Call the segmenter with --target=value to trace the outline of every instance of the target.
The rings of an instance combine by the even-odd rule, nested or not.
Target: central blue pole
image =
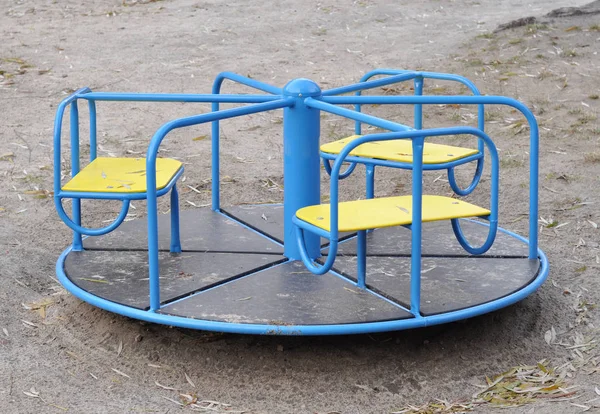
[[[294,105],[285,108],[283,119],[284,149],[284,255],[290,259],[301,260],[299,248],[297,244],[292,220],[297,210],[306,206],[320,204],[320,160],[319,149],[320,127],[320,110],[305,106],[304,100],[309,97],[321,97],[321,90],[317,84],[310,80],[301,78],[290,81],[283,89],[283,95],[295,98]],[[306,231],[305,240],[308,256],[313,259],[320,257],[320,236]]]

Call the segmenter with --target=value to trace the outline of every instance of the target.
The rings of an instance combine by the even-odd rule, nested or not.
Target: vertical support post
[[[356,120],[355,123],[355,135],[361,135],[362,133],[362,124],[360,121]],[[361,104],[355,104],[354,107],[356,112],[361,112]],[[355,96],[359,96],[361,95],[361,91],[360,90],[355,93]]]
[[[358,230],[357,251],[357,284],[359,288],[364,289],[366,288],[366,255],[367,251],[366,240],[366,230]]]
[[[170,253],[181,253],[180,231],[179,208],[179,200],[177,186],[178,185],[174,184],[171,190],[170,199],[171,206],[170,207],[171,230]]]
[[[309,97],[321,97],[321,90],[317,84],[310,80],[301,78],[290,81],[283,89],[283,95],[295,98],[294,105],[284,108],[283,123],[284,145],[284,255],[293,260],[300,260],[301,256],[295,235],[294,227],[292,220],[297,210],[306,206],[320,204],[320,160],[319,149],[320,127],[320,111],[306,106],[304,100]],[[311,260],[320,257],[320,236],[308,232],[305,237],[306,250]]]
[[[73,178],[80,172],[80,160],[79,137],[79,114],[77,100],[75,100],[71,103],[70,118],[70,134],[71,156],[71,174]],[[72,198],[72,219],[75,224],[81,226],[81,199],[77,198]],[[82,234],[74,230],[72,251],[79,251],[83,250],[82,241]]]
[[[423,128],[422,104],[414,104],[414,128],[418,130]],[[415,96],[422,96],[424,83],[423,76],[416,76],[414,80],[414,92]],[[414,153],[413,156],[414,158]]]
[[[155,312],[160,309],[160,295],[159,266],[158,227],[158,212],[156,182],[156,156],[152,156],[150,147],[147,153],[146,166],[147,200],[148,243],[149,282],[149,297],[150,311]]]
[[[534,259],[538,258],[538,227],[539,212],[538,208],[539,198],[538,188],[539,172],[539,130],[537,122],[533,116],[529,114],[528,119],[530,126],[530,192],[529,233],[529,259]]]
[[[412,144],[413,149],[412,192],[412,198],[411,253],[411,274],[410,281],[411,285],[410,289],[411,311],[415,317],[420,317],[420,298],[421,276],[422,223],[422,197],[423,153],[424,137],[413,139]],[[422,104],[415,104],[414,109],[414,128],[420,131],[423,127],[423,119]],[[422,96],[423,92],[424,80],[423,76],[416,76],[414,80],[414,90],[415,96]]]
[[[413,153],[412,188],[412,223],[411,228],[412,232],[411,247],[411,266],[410,289],[411,313],[416,317],[420,317],[420,299],[421,277],[421,261],[422,239],[422,188],[423,166],[423,153],[424,137],[419,137],[412,140]]]
[[[478,104],[478,129],[485,133],[485,108],[483,104]],[[483,170],[484,164],[484,157],[478,160],[476,169],[475,176],[481,175]],[[485,149],[485,144],[482,138],[478,138],[478,151],[483,154]]]
[[[220,150],[219,135],[219,120],[211,122],[211,192],[212,204],[211,209],[214,211],[219,211],[220,207],[220,161],[219,154]],[[219,109],[219,103],[214,101],[211,105],[211,110],[216,113]],[[213,87],[213,93],[219,94],[218,88]]]
[[[97,119],[96,104],[94,100],[89,100],[88,102],[90,122],[90,162],[94,161],[97,157]]]
[[[374,197],[374,188],[375,182],[374,184],[375,174],[375,165],[371,164],[365,164],[366,170],[366,198],[369,199],[373,199]]]

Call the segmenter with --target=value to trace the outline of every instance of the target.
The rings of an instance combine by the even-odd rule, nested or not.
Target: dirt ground
[[[364,413],[415,412],[491,412],[497,406],[517,404],[501,412],[519,413],[592,412],[600,407],[599,303],[600,299],[600,124],[597,118],[600,105],[600,13],[551,18],[544,15],[561,6],[581,6],[588,1],[532,0],[528,2],[471,0],[274,2],[174,0],[154,1],[16,1],[2,0],[0,7],[0,172],[0,412],[6,413],[63,412],[77,413],[166,412],[192,411],[181,406],[186,394],[198,399],[197,410],[260,413]],[[281,86],[294,77],[312,78],[325,89],[354,82],[364,73],[378,67],[418,69],[459,73],[473,80],[484,94],[513,96],[532,108],[541,125],[540,244],[552,263],[549,279],[539,291],[513,307],[470,320],[433,328],[367,336],[287,338],[213,334],[142,323],[93,308],[66,293],[55,280],[55,260],[70,241],[70,233],[54,212],[52,197],[52,126],[57,104],[70,92],[85,85],[99,91],[208,93],[215,75],[225,69]],[[225,205],[246,202],[281,201],[281,111],[223,123],[223,197]],[[514,110],[487,107],[488,132],[501,150],[501,226],[526,235],[528,130]],[[166,120],[210,110],[207,105],[103,103],[98,106],[100,154],[143,154],[151,134]],[[164,152],[186,162],[186,183],[201,191],[182,191],[182,209],[208,203],[209,153],[208,127],[197,127],[171,135]],[[544,386],[562,390],[553,396],[539,392],[529,399],[491,385],[487,400],[472,396],[487,389],[486,380],[514,368],[531,372],[530,382],[545,375]],[[425,126],[474,124],[474,108],[433,106],[426,111]],[[401,193],[410,182],[407,173],[386,170],[379,175],[377,195]],[[323,142],[350,134],[351,123],[323,115]],[[83,203],[91,224],[110,219],[115,205]],[[390,119],[410,123],[406,110],[376,107],[369,110]],[[425,93],[451,94],[465,91],[443,82],[429,82]],[[450,190],[437,173],[425,177],[426,189],[439,194]],[[344,182],[345,198],[363,194],[362,178]],[[536,22],[495,32],[498,25],[527,16],[537,16]],[[374,93],[413,93],[406,87],[380,89]],[[135,202],[134,217],[144,218],[144,204]],[[224,92],[247,92],[244,88],[227,84]],[[485,183],[474,199],[486,200]],[[468,168],[460,173],[465,180],[471,172]],[[323,176],[323,195],[328,187]]]

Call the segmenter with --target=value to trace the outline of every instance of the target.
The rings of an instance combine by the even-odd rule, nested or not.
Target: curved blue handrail
[[[474,83],[468,79],[459,75],[435,72],[389,69],[376,69],[365,74],[360,80],[359,83],[339,88],[332,89],[324,92],[322,96],[328,96],[355,91],[355,96],[361,96],[361,91],[414,79],[415,81],[415,95],[422,95],[423,79],[436,79],[441,80],[454,81],[462,84],[469,88],[473,95],[480,96],[480,92]],[[470,184],[466,188],[462,189],[458,184],[454,172],[454,167],[447,168],[449,185],[456,194],[461,196],[465,196],[471,193],[476,187],[480,181],[484,166],[484,158],[480,156],[477,160],[474,174]],[[485,117],[484,104],[478,105],[478,128],[484,132]],[[422,125],[422,112],[420,104],[415,104],[415,129],[421,129]],[[361,135],[361,121],[355,121],[355,135]],[[328,175],[331,169],[329,161],[322,160]],[[371,77],[385,75],[390,77],[374,81],[370,81]],[[482,153],[484,145],[482,141],[478,141],[478,151]],[[344,179],[352,173],[353,169],[346,174],[341,175],[339,179]],[[361,112],[361,104],[355,104],[355,111]]]
[[[196,319],[159,313],[131,307],[107,300],[90,293],[73,283],[65,273],[64,266],[67,255],[73,250],[69,247],[60,256],[55,267],[57,276],[62,285],[70,292],[82,300],[102,309],[129,317],[155,323],[184,328],[233,333],[247,334],[286,335],[328,335],[359,334],[418,328],[442,324],[473,317],[500,309],[522,300],[537,290],[547,278],[549,270],[548,260],[543,251],[538,250],[537,255],[540,261],[540,269],[536,277],[527,285],[521,289],[504,297],[482,304],[450,312],[421,317],[377,322],[349,324],[288,325],[237,323]],[[525,243],[528,241],[518,235],[502,229],[503,232]]]
[[[351,162],[349,166],[347,168],[343,173],[340,173],[339,179],[344,179],[350,176],[356,167],[357,166],[357,162]],[[328,175],[331,175],[331,164],[329,159],[322,157],[322,163],[325,170]]]
[[[156,178],[156,162],[159,148],[163,140],[170,131],[184,127],[251,114],[270,110],[279,109],[292,105],[294,100],[290,98],[284,98],[273,101],[213,112],[177,119],[163,124],[156,132],[152,138],[149,145],[146,158],[146,167],[148,226],[149,283],[150,287],[150,309],[155,312],[160,306],[158,253],[158,220]]]
[[[455,233],[461,244],[470,254],[484,254],[491,246],[495,238],[498,222],[498,192],[499,166],[497,149],[489,136],[478,128],[466,127],[454,127],[383,133],[364,135],[348,143],[340,152],[334,163],[331,174],[330,193],[330,232],[318,232],[330,240],[328,256],[323,265],[317,265],[309,257],[306,251],[303,233],[298,228],[296,235],[304,265],[316,274],[323,274],[331,270],[335,259],[339,240],[338,219],[338,205],[339,195],[338,184],[340,169],[346,157],[358,146],[367,142],[392,140],[397,139],[412,139],[434,137],[438,136],[466,134],[475,136],[483,140],[490,152],[492,163],[490,197],[490,230],[484,244],[478,248],[473,248],[466,240],[461,231]],[[420,160],[418,156],[413,156],[413,187],[417,178],[422,177],[422,152]],[[422,206],[420,201],[413,209],[412,227],[421,227],[420,215]],[[297,226],[315,232],[315,227],[295,217],[294,222]],[[422,184],[420,178],[416,184],[418,191],[413,191],[413,198],[420,199]],[[307,106],[313,106],[317,102],[310,98],[306,100]],[[326,104],[317,104],[322,110],[327,110]],[[334,107],[331,112],[338,112],[339,108]]]
[[[503,105],[512,107],[521,112],[528,122],[530,129],[530,174],[529,179],[530,183],[529,218],[529,257],[533,259],[537,256],[538,236],[537,232],[538,210],[539,140],[539,129],[537,121],[531,111],[523,103],[511,98],[500,96],[433,96],[365,96],[323,97],[320,103],[328,103],[337,105],[372,104],[447,104],[451,103],[455,104],[476,105],[482,104],[487,105]],[[340,111],[355,112],[340,108],[336,108]],[[360,119],[349,116],[352,119]]]
[[[125,219],[129,210],[130,202],[128,199],[122,200],[122,207],[115,221],[109,225],[101,228],[93,229],[85,227],[75,223],[66,213],[62,205],[62,197],[55,197],[55,206],[59,216],[67,226],[76,232],[82,234],[89,236],[98,236],[106,234],[117,228]]]
[[[77,100],[84,94],[91,93],[91,88],[85,87],[80,89],[65,99],[58,105],[55,118],[53,134],[53,147],[54,151],[53,158],[54,158],[53,167],[54,178],[53,183],[55,197],[60,192],[61,186],[61,145],[62,125],[64,114],[66,107]]]
[[[219,156],[220,150],[220,142],[219,119],[211,122],[211,210],[218,211],[220,207],[220,189],[219,185],[220,169],[220,160]],[[213,83],[211,91],[213,95],[220,95],[222,85],[225,80],[229,80],[266,92],[277,95],[274,99],[281,99],[283,93],[282,89],[238,74],[226,71],[218,74]],[[219,111],[219,102],[213,102],[210,110],[214,112]]]

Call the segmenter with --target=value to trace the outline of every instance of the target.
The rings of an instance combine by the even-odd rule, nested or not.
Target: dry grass
[[[516,366],[507,371],[492,378],[486,378],[486,385],[479,386],[483,389],[474,394],[470,400],[466,401],[451,402],[439,399],[420,406],[407,405],[393,414],[424,414],[468,412],[479,406],[484,406],[491,408],[506,408],[522,406],[534,402],[539,399],[547,399],[551,401],[563,401],[571,397],[576,393],[565,382],[566,370],[559,373],[557,369],[549,368],[546,361],[542,360],[534,366]]]
[[[584,161],[588,163],[600,163],[600,152],[590,152],[584,154]]]

